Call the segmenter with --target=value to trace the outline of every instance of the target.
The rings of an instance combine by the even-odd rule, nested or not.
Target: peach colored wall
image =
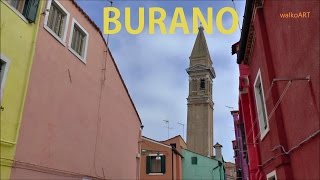
[[[164,179],[171,180],[172,178],[172,153],[173,153],[173,159],[174,179],[181,179],[182,175],[182,168],[181,157],[178,155],[172,152],[172,150],[169,146],[168,148],[167,145],[156,143],[151,140],[147,140],[143,137],[141,144],[141,149],[143,150],[147,150],[150,152],[142,153],[141,160],[141,169],[140,174],[141,176],[141,180],[155,180]],[[166,156],[166,169],[165,174],[161,175],[151,175],[146,174],[146,156],[149,154],[155,154],[158,152]]]
[[[173,143],[176,143],[176,149],[181,153],[182,153],[182,149],[186,149],[187,147],[186,143],[184,141],[180,135],[176,136],[167,140],[163,141],[160,142],[168,145],[169,145]]]
[[[65,47],[43,28],[44,22],[44,16],[41,17],[40,26],[35,57],[32,69],[31,75],[16,153],[15,161],[31,163],[36,170],[42,166],[66,171],[58,175],[50,175],[54,171],[46,169],[44,173],[40,173],[35,170],[24,170],[23,167],[13,168],[11,178],[16,179],[26,178],[31,179],[66,179],[72,172],[75,178],[90,176],[111,179],[135,179],[137,175],[137,162],[136,155],[139,151],[138,144],[139,139],[140,123],[137,115],[110,55],[105,53],[106,47],[102,38],[97,31],[71,1],[59,1],[70,14],[67,36],[67,45],[69,40],[72,18],[76,19],[86,30],[89,34],[89,41],[86,65],[82,62]],[[98,113],[101,82],[103,76],[101,68],[106,61],[106,80],[102,89],[100,119]],[[68,69],[72,77],[70,81]]]

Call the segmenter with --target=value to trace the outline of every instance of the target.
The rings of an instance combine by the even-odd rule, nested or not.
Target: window
[[[165,172],[165,156],[163,155],[150,155],[146,157],[146,172],[147,174],[158,173],[164,174]]]
[[[38,9],[39,1],[40,0],[5,0],[7,3],[21,14],[30,22],[35,22],[36,17]]]
[[[8,70],[9,64],[9,60],[5,57],[2,55],[1,54],[0,65],[0,82],[1,92],[0,90],[1,97],[0,99],[2,99],[2,95],[4,90],[5,83]]]
[[[89,36],[88,34],[82,26],[74,19],[73,20],[72,25],[71,36],[69,46],[69,50],[74,53],[77,57],[85,63],[86,63],[86,59],[88,40]]]
[[[258,120],[259,124],[260,132],[261,137],[260,135],[261,140],[262,140],[269,130],[268,125],[266,108],[265,104],[265,100],[264,96],[263,87],[260,70],[259,70],[254,84],[254,88],[256,104]]]
[[[206,80],[202,79],[200,81],[200,90],[205,90],[205,81]]]
[[[191,163],[192,165],[196,165],[197,163],[197,157],[191,157]]]
[[[268,174],[267,175],[267,180],[277,180],[276,171],[275,170],[273,171]]]
[[[49,0],[47,6],[47,11],[45,18],[45,29],[50,33],[60,42],[64,45],[65,45],[66,35],[67,30],[67,26],[69,19],[69,14],[65,9],[58,1],[54,0]]]

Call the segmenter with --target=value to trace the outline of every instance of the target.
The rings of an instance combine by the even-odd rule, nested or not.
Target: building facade
[[[241,117],[241,120],[239,117],[239,112],[237,111],[231,111],[231,114],[233,118],[234,123],[235,135],[235,140],[231,143],[233,143],[234,155],[236,166],[236,170],[237,178],[240,179],[248,179],[248,157],[246,139],[244,125],[244,124]]]
[[[240,65],[240,85],[239,114],[244,121],[249,159],[249,165],[250,179],[320,179],[319,165],[318,159],[320,158],[319,99],[320,94],[319,87],[319,20],[319,1],[310,1],[306,2],[298,1],[273,1],[247,0],[241,36],[237,52],[237,61]]]
[[[140,172],[141,176],[140,176],[142,180],[160,180],[158,179],[177,180],[182,179],[182,162],[183,156],[181,153],[183,148],[187,147],[180,136],[176,136],[176,137],[169,139],[165,141],[157,141],[146,137],[142,137],[141,148],[141,167]]]
[[[226,178],[224,179],[229,180],[236,180],[237,178],[236,164],[231,162],[225,162],[224,166],[225,168],[225,174]]]
[[[25,101],[27,87],[32,63],[35,50],[35,42],[37,35],[40,19],[41,9],[44,2],[37,0],[22,1],[2,0],[0,2],[0,11],[1,23],[0,32],[1,36],[0,53],[0,102],[1,140],[0,150],[1,154],[1,174],[0,179],[9,179],[18,140],[20,127]]]
[[[16,152],[14,159],[14,165],[11,172],[11,179],[139,179],[140,150],[139,143],[141,136],[141,121],[117,67],[114,59],[100,30],[95,24],[73,0],[67,1],[59,0],[46,0],[40,10],[41,14],[33,64],[29,82]]]
[[[183,159],[183,178],[181,179],[192,180],[204,179],[208,180],[210,179],[215,180],[224,180],[225,178],[225,170],[223,161],[216,158],[211,157],[207,157],[195,152],[193,152],[187,149],[183,149],[182,154],[184,158]]]
[[[187,122],[187,141],[188,149],[194,152],[210,157],[213,155],[213,107],[214,105],[212,97],[212,87],[213,79],[216,77],[215,72],[212,66],[212,61],[209,52],[204,34],[204,30],[203,27],[199,27],[199,30],[190,58],[190,64],[187,70],[189,77],[189,95],[187,99],[188,103]]]

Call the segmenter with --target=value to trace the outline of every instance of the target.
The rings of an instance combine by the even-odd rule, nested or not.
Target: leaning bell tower
[[[216,77],[215,72],[212,66],[212,61],[209,52],[204,34],[204,28],[200,26],[194,46],[190,57],[189,58],[190,61],[189,68],[186,70],[189,76],[189,94],[187,100],[188,111],[187,114],[187,145],[189,150],[196,152],[205,156],[213,156],[213,107],[214,105],[212,97],[212,87],[213,79]]]

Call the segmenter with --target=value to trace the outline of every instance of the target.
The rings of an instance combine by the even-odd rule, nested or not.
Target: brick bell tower
[[[212,61],[209,52],[204,34],[204,28],[200,26],[198,34],[190,57],[190,64],[188,69],[186,70],[189,75],[189,94],[187,100],[188,111],[187,114],[187,145],[189,150],[196,152],[205,156],[213,156],[213,107],[214,105],[212,97],[212,83],[214,78],[216,77],[215,72],[212,66]]]

